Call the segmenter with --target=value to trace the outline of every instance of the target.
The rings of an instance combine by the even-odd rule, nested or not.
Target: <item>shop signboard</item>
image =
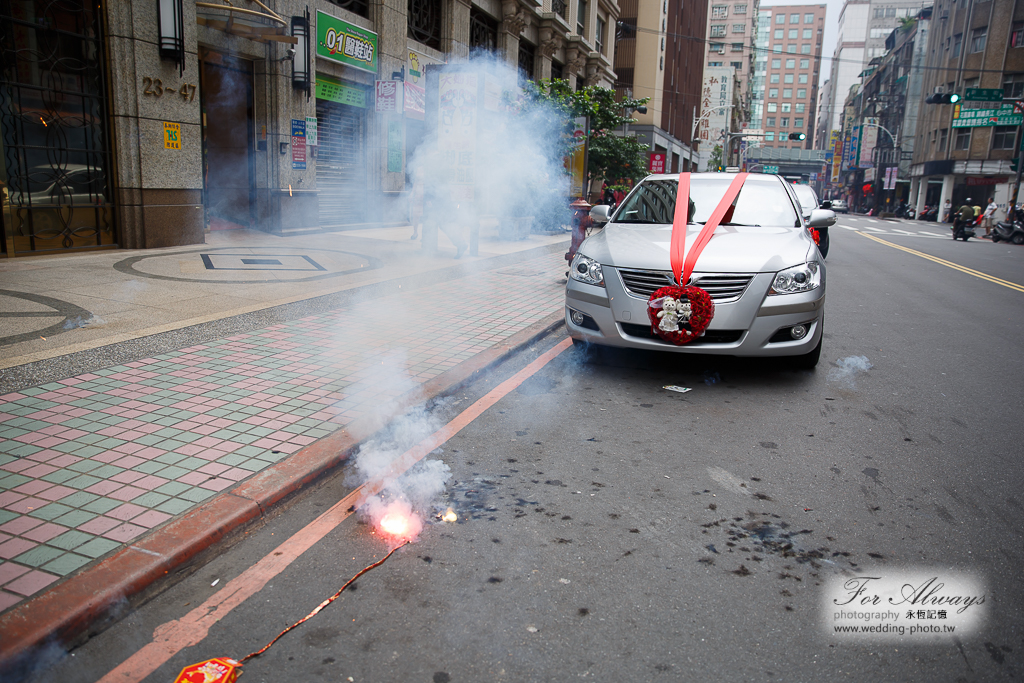
[[[335,78],[318,73],[316,77],[315,93],[316,99],[322,99],[360,108],[368,108],[368,93],[366,89],[342,82]]]
[[[401,97],[402,93],[400,87],[402,82],[397,80],[377,80],[375,83],[375,109],[377,113],[396,113],[402,111]]]
[[[413,50],[409,50],[407,59],[404,88],[404,112],[407,117],[421,120],[425,119],[425,88],[426,82],[425,69],[427,65],[439,64],[443,62],[429,56]]]
[[[438,113],[437,148],[443,158],[443,168],[439,169],[439,180],[451,187],[451,199],[457,202],[471,202],[474,198],[475,163],[479,75],[475,73],[457,72],[439,74],[438,87]]]
[[[570,196],[577,197],[582,197],[585,178],[585,170],[587,147],[587,140],[588,122],[587,117],[575,117],[572,132],[573,143],[570,153],[565,159],[565,164],[570,174]]]
[[[832,130],[830,134],[830,146],[832,149],[831,178],[830,182],[835,183],[839,181],[840,169],[842,158],[842,141],[840,135],[840,131],[836,130]]]
[[[310,147],[318,146],[318,126],[316,117],[307,116],[306,119],[305,129],[306,137],[306,145]]]
[[[873,165],[873,160],[874,149],[877,144],[878,132],[877,119],[869,118],[864,125],[860,140],[860,168],[871,168]]]
[[[665,168],[666,154],[663,152],[651,152],[649,156],[649,171],[653,174],[661,174],[665,173]]]
[[[873,183],[875,179],[876,170],[873,166],[869,168],[864,170],[864,183]]]
[[[359,69],[376,73],[378,69],[378,36],[375,32],[356,26],[318,10],[316,32],[317,37],[316,52],[318,58],[329,60]]]
[[[860,138],[863,126],[854,126],[851,132],[850,141],[850,168],[859,168]]]

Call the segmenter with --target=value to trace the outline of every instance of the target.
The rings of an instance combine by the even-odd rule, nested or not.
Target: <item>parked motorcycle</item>
[[[1019,245],[1024,244],[1024,225],[1019,221],[1001,221],[994,224],[991,236],[992,242],[1007,241]]]
[[[926,221],[937,222],[938,218],[938,208],[940,208],[936,205],[928,207],[923,218]]]

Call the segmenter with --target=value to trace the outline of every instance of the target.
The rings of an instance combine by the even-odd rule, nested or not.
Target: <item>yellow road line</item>
[[[1024,286],[1010,281],[1004,280],[964,266],[933,256],[923,252],[898,245],[870,234],[858,231],[861,235],[877,242],[891,247],[920,257],[959,271],[979,278],[1020,292],[1024,292]]]

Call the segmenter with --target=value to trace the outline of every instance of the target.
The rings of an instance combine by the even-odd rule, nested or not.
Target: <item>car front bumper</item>
[[[604,265],[605,287],[584,284],[570,278],[566,284],[565,312],[567,328],[571,338],[608,346],[685,353],[762,357],[803,355],[812,351],[821,339],[825,296],[825,279],[823,274],[822,285],[809,293],[767,296],[768,289],[774,277],[773,273],[757,273],[739,298],[725,303],[716,302],[715,314],[703,338],[680,347],[651,335],[646,300],[626,292],[615,268]],[[787,329],[800,324],[807,325],[809,329],[802,339],[785,338]],[[578,325],[570,319],[573,309],[586,316],[583,325]]]

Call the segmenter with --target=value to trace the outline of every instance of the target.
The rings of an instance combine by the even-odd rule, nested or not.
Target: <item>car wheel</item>
[[[810,370],[815,368],[819,361],[821,352],[822,340],[820,339],[815,348],[809,353],[790,358],[790,365],[796,369],[806,369]]]
[[[1024,244],[1024,235],[1020,234],[1016,234],[1010,239],[1014,244],[1019,245]]]

